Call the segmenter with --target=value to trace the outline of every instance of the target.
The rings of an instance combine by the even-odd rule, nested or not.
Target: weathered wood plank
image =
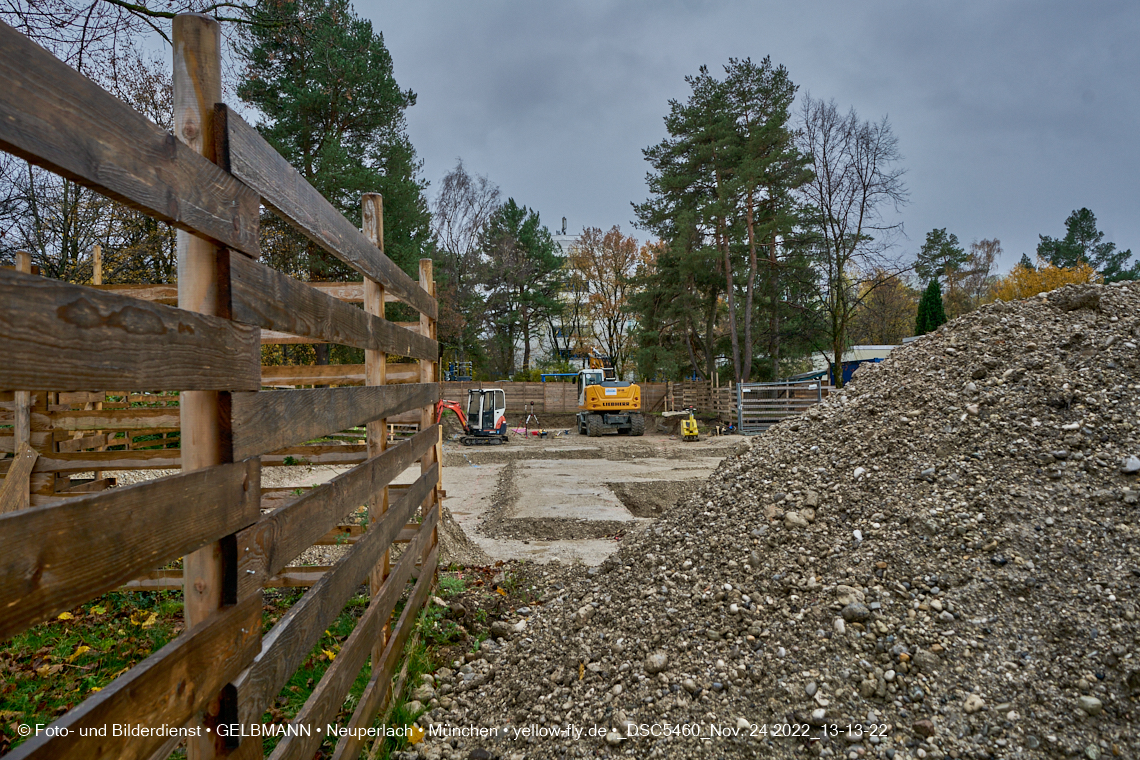
[[[116,433],[100,433],[100,434],[85,436],[79,438],[75,438],[58,442],[56,447],[58,452],[63,453],[73,453],[96,448],[110,444],[115,438]]]
[[[52,724],[56,728],[67,728],[70,735],[53,737],[41,733],[7,755],[10,760],[86,760],[112,757],[122,760],[146,758],[168,740],[166,736],[137,737],[117,736],[108,729],[105,736],[79,736],[82,729],[100,729],[113,723],[127,723],[153,727],[165,725],[179,726],[209,701],[252,660],[259,650],[262,603],[261,594],[255,594],[178,637]]]
[[[367,579],[372,569],[433,486],[435,469],[428,475],[422,476],[384,516],[374,527],[367,531],[345,556],[313,586],[312,590],[293,606],[264,637],[262,650],[248,671],[235,684],[249,718],[254,719],[263,712],[267,703],[280,692],[290,677],[308,656],[324,631],[342,610],[358,586]],[[414,563],[417,552],[410,552],[408,573]]]
[[[364,385],[365,365],[331,365],[315,366],[262,366],[262,386],[311,385]],[[387,363],[387,371],[386,384],[419,383],[419,368],[417,364],[405,363]]]
[[[358,447],[345,447],[337,447],[343,451],[330,451],[318,454],[309,454],[302,452],[284,455],[276,454],[266,454],[261,457],[263,466],[288,466],[294,464],[319,464],[352,465],[363,463],[368,459],[367,452]],[[285,461],[287,457],[291,458],[290,462]]]
[[[12,461],[7,463],[8,467],[3,483],[0,487],[0,514],[26,509],[29,502],[29,489],[30,477],[38,457],[38,452],[31,448],[27,442],[20,444]]]
[[[115,384],[151,390],[257,390],[260,385],[260,351],[256,329],[222,319],[101,292],[90,288],[10,271],[0,271],[0,372],[0,386],[11,388],[55,388],[68,391],[103,389]]]
[[[435,341],[325,294],[307,284],[240,255],[230,255],[232,318],[237,321],[305,338],[418,358],[437,358],[438,346]]]
[[[362,387],[327,389],[270,391],[232,394],[233,456],[238,459],[273,451],[365,423],[378,418],[435,403],[439,397],[438,384],[416,384],[390,387]]]
[[[219,133],[224,133],[228,142],[230,169],[233,174],[258,192],[262,200],[307,237],[362,274],[382,283],[387,291],[419,311],[436,319],[438,312],[435,299],[366,239],[364,235],[338,211],[266,142],[260,134],[224,105],[218,105]]]
[[[177,304],[177,286],[173,284],[116,284],[112,285],[99,285],[95,287],[131,297],[173,305]],[[363,301],[363,282],[310,282],[309,285],[332,297],[342,301],[359,303]],[[397,302],[398,298],[391,296],[388,302]]]
[[[390,448],[382,454],[313,489],[289,504],[266,516],[238,536],[239,572],[239,592],[244,585],[256,586],[279,571],[336,525],[350,511],[367,503],[371,495],[405,470],[437,441],[438,432],[434,426],[405,442]]]
[[[117,484],[117,479],[112,477],[107,477],[79,483],[56,493],[71,495],[83,495],[101,492],[113,487]]]
[[[339,740],[331,760],[347,760],[358,757],[363,745],[364,732],[369,728],[386,699],[396,665],[427,597],[438,556],[438,548],[434,548],[421,570],[418,582],[412,592],[411,600],[405,606],[379,659],[380,668],[374,663],[371,677],[352,715],[348,727],[354,730]],[[418,544],[408,548],[409,553],[418,550]],[[430,530],[424,533],[425,540],[430,535]]]
[[[411,571],[412,562],[422,547],[418,546],[405,552],[379,593],[374,598],[352,632],[342,645],[339,653],[292,722],[298,725],[324,725],[333,718],[343,703],[345,695],[367,659],[374,639],[389,616],[403,590],[404,583]],[[325,736],[315,733],[310,736],[288,736],[281,739],[269,760],[299,760],[310,757]],[[438,547],[433,547],[426,559],[406,607],[409,612],[408,620],[414,620],[414,616],[422,607],[432,582],[434,569],[438,556]]]
[[[74,431],[91,430],[123,431],[128,430],[162,428],[178,428],[180,424],[180,413],[177,407],[146,409],[141,408],[70,411],[52,412],[47,417],[54,428]]]
[[[260,515],[258,498],[259,469],[254,460],[181,474],[103,492],[51,506],[38,507],[0,516],[0,640],[33,624],[117,586],[205,544],[255,523]],[[177,508],[192,503],[193,509]]]
[[[249,255],[258,256],[258,195],[124,103],[7,25],[0,22],[0,129],[0,148],[17,155],[184,230],[196,232]]]
[[[180,467],[180,459],[178,449],[166,450],[120,451],[60,453],[41,455],[33,468],[33,473],[60,473],[115,469],[172,469]],[[6,473],[11,461],[0,462],[0,473]]]

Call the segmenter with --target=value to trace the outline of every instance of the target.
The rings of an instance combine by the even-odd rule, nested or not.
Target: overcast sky
[[[616,224],[643,240],[647,233],[633,230],[631,205],[647,197],[642,149],[663,139],[668,100],[688,97],[685,78],[706,64],[717,74],[730,57],[770,58],[786,66],[801,92],[855,109],[863,119],[889,118],[903,153],[910,201],[899,214],[907,235],[899,244],[912,256],[932,228],[945,227],[963,242],[996,237],[1002,241],[1006,269],[1026,251],[1033,257],[1039,233],[1062,237],[1067,214],[1085,205],[1093,210],[1108,240],[1140,253],[1140,3],[1134,2],[639,2],[537,2],[356,0],[358,12],[374,21],[393,56],[397,81],[419,95],[408,115],[410,134],[433,188],[460,156],[470,171],[488,176],[508,196],[536,209],[554,232],[566,215],[570,232]]]

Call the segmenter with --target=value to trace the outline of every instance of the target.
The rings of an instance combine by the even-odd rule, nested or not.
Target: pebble
[[[646,657],[644,664],[645,673],[652,675],[662,672],[668,668],[668,658],[665,653],[660,651],[651,654]]]
[[[840,618],[835,618],[833,622],[833,627],[836,633],[841,636],[845,635],[846,629],[845,623],[844,619]]]
[[[1121,469],[1125,474],[1133,474],[1140,473],[1140,457],[1132,455],[1124,458]]]
[[[855,602],[844,607],[841,611],[842,618],[847,622],[862,622],[868,620],[871,616],[871,610],[862,603]]]
[[[966,698],[963,704],[964,711],[968,714],[973,714],[982,711],[985,707],[985,702],[983,698],[976,694],[969,694]]]
[[[810,522],[800,513],[796,511],[790,511],[785,513],[784,518],[784,525],[788,528],[807,528]]]
[[[1103,708],[1103,704],[1101,700],[1095,697],[1085,695],[1078,698],[1078,707],[1090,716],[1095,716],[1100,714]]]
[[[805,688],[805,691],[808,697],[814,697],[818,690],[818,686],[816,682],[812,681],[807,684]]]

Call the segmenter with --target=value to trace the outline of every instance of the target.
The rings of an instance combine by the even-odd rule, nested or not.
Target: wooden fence
[[[219,25],[204,16],[180,15],[173,21],[175,133],[173,137],[7,26],[0,26],[0,147],[178,228],[178,287],[156,286],[153,298],[48,280],[22,271],[0,271],[0,368],[0,424],[11,426],[12,458],[0,463],[0,609],[0,641],[183,557],[185,632],[56,720],[52,729],[13,749],[10,758],[164,758],[180,740],[161,736],[81,735],[110,723],[185,727],[188,758],[262,757],[261,738],[220,737],[214,727],[224,723],[256,724],[362,582],[369,582],[369,606],[293,722],[321,726],[335,718],[353,681],[370,660],[372,674],[347,728],[367,728],[387,698],[398,659],[433,580],[438,554],[440,428],[432,424],[433,405],[439,396],[434,291],[430,261],[421,262],[418,284],[383,254],[381,197],[363,198],[363,233],[342,216],[251,128],[221,102]],[[259,207],[263,204],[362,275],[361,308],[258,263]],[[271,452],[365,424],[367,459],[328,483],[292,499],[282,494],[267,515],[259,475]],[[259,368],[262,337],[350,345],[365,349],[365,363],[350,386],[300,390],[262,390],[263,376],[275,377],[275,385],[304,384],[288,370]],[[349,551],[263,636],[262,592],[304,549],[333,535],[344,518],[364,505],[370,512],[367,531],[355,530]],[[124,467],[181,467],[181,474],[93,493],[58,493],[58,479],[70,473]],[[122,428],[179,431],[179,449],[101,451]],[[280,738],[273,758],[311,758],[324,734],[300,732]],[[419,414],[420,433],[389,447],[386,420],[406,411]],[[177,426],[171,408],[133,408],[131,395],[178,391]],[[387,354],[419,359],[408,384],[388,385]],[[421,314],[415,329],[384,320],[384,303],[402,301]],[[389,493],[388,482],[418,461],[420,476],[413,485]],[[344,736],[334,757],[355,757],[362,740]],[[122,391],[127,407],[108,410],[107,390]],[[397,563],[389,562],[389,548],[400,537],[408,542]],[[392,612],[406,593],[408,601],[394,624]],[[25,508],[35,487],[44,500]]]

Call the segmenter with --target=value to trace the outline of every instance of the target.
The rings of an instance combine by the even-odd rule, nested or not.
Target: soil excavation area
[[[610,436],[587,438],[572,431],[568,434],[540,439],[512,435],[510,443],[500,446],[466,447],[448,439],[444,445],[444,505],[468,539],[493,560],[525,560],[598,565],[619,548],[623,539],[645,528],[657,516],[706,480],[723,458],[745,444],[739,436],[704,438],[697,442],[683,442],[677,437],[655,432],[637,438]]]

